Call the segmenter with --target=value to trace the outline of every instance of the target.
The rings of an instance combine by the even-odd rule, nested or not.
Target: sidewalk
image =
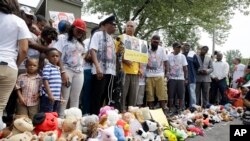
[[[229,141],[230,139],[229,140],[230,125],[238,125],[242,124],[242,121],[239,119],[235,119],[234,121],[228,122],[223,122],[216,124],[215,125],[215,126],[209,129],[206,129],[205,131],[205,135],[203,136],[197,136],[193,138],[189,138],[185,141]]]

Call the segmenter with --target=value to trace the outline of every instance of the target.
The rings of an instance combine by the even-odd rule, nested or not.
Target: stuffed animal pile
[[[235,107],[230,104],[227,104],[223,106],[217,106],[211,105],[208,109],[203,109],[196,105],[192,108],[184,111],[180,114],[172,117],[168,119],[170,125],[169,126],[158,124],[160,123],[152,119],[149,108],[129,107],[128,112],[120,113],[114,108],[107,106],[101,108],[99,115],[88,115],[82,116],[81,110],[77,108],[72,108],[65,110],[65,118],[62,119],[58,117],[57,113],[53,112],[49,113],[39,113],[34,116],[33,121],[25,116],[21,116],[15,119],[11,127],[7,127],[0,132],[0,141],[18,141],[22,140],[29,141],[183,141],[189,137],[202,136],[205,134],[204,129],[212,127],[217,123],[230,121],[237,117],[241,117],[243,113],[243,109],[239,107]]]

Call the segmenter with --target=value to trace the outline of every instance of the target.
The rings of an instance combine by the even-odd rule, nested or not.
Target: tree
[[[197,42],[199,38],[199,34],[197,34],[197,29],[201,28],[211,34],[216,29],[217,44],[222,43],[227,36],[228,32],[231,27],[229,23],[230,18],[234,15],[234,9],[238,9],[242,11],[247,13],[247,9],[250,4],[250,0],[218,0],[220,1],[212,0],[145,0],[87,0],[82,8],[89,12],[95,13],[99,12],[103,14],[113,14],[117,17],[118,29],[121,34],[123,30],[122,27],[126,21],[131,20],[136,21],[138,25],[135,32],[135,35],[143,39],[148,39],[154,32],[159,30],[163,31],[166,43],[170,44],[174,41],[185,41],[190,40],[194,42]]]
[[[241,60],[242,56],[241,52],[237,49],[235,50],[229,50],[225,53],[224,54],[225,57],[227,62],[228,62],[228,63],[230,67],[230,71],[232,71],[233,67],[232,59],[233,60],[235,58],[240,58]]]

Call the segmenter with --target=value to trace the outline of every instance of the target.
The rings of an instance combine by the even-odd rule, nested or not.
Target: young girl
[[[40,105],[40,112],[57,112],[60,105],[61,98],[61,92],[62,82],[59,64],[60,56],[60,54],[58,50],[54,48],[52,48],[48,50],[46,54],[49,62],[44,66],[42,73],[43,85],[42,85]]]
[[[27,115],[32,119],[35,114],[38,113],[39,97],[39,91],[41,84],[41,78],[39,74],[38,73],[38,60],[33,58],[30,58],[26,60],[25,66],[27,70],[27,73],[19,75],[19,78],[18,76],[16,87],[18,95],[17,104],[17,110],[16,114],[21,115]]]
[[[71,26],[68,32],[68,34],[59,37],[57,42],[54,45],[55,48],[57,48],[61,55],[61,61],[62,63],[65,71],[62,71],[63,74],[68,76],[67,80],[62,87],[62,95],[65,100],[64,104],[60,105],[60,109],[59,116],[62,117],[64,116],[64,109],[65,111],[67,105],[69,105],[69,107],[78,107],[79,105],[79,98],[83,84],[83,52],[84,54],[83,39],[85,38],[86,30],[86,23],[80,19],[76,19]]]

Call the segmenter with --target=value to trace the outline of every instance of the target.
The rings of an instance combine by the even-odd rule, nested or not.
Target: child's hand
[[[22,105],[26,105],[26,101],[25,98],[21,97],[19,99],[19,103]]]
[[[66,101],[62,98],[64,97],[61,97],[61,99],[62,100],[60,100],[63,105]]]
[[[34,101],[38,101],[40,95],[39,94],[35,94],[33,95],[32,96],[32,100]]]
[[[51,102],[53,103],[54,101],[54,97],[51,95],[48,96],[48,97]]]

